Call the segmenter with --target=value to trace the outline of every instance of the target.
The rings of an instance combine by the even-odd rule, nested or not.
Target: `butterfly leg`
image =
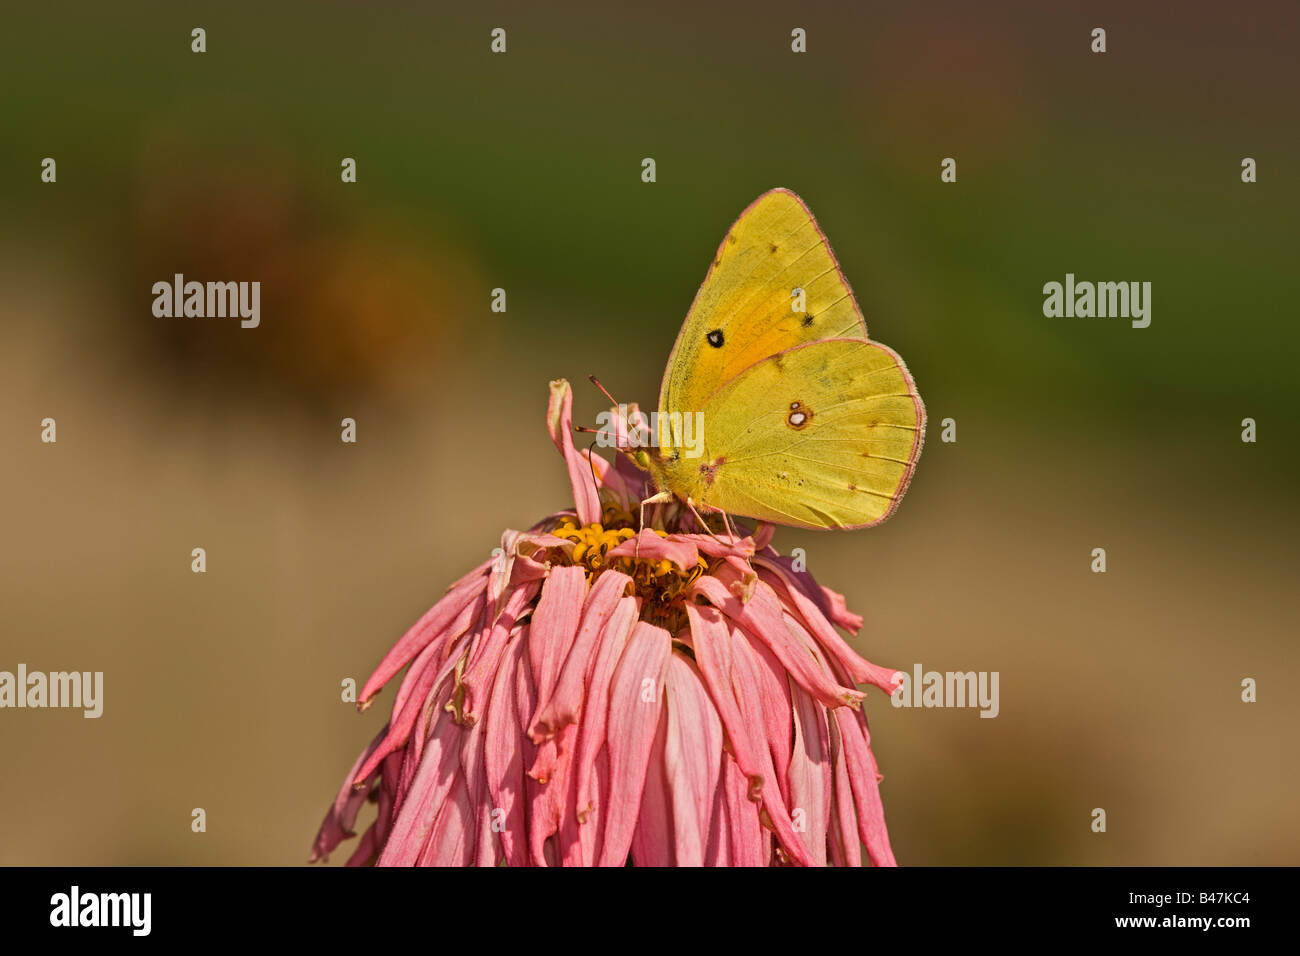
[[[685,500],[688,508],[694,516],[699,524],[707,534],[720,544],[725,544],[710,528],[696,509],[693,501],[689,497]],[[725,522],[725,512],[723,512]]]
[[[673,500],[672,492],[662,491],[640,502],[640,516],[639,520],[637,544],[635,548],[635,557],[639,557],[639,541],[640,531],[645,529],[645,505],[650,504],[666,503]]]

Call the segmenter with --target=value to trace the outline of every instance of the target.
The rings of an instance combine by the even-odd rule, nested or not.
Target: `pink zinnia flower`
[[[551,516],[525,532],[505,531],[500,553],[465,576],[397,642],[363,687],[361,709],[405,666],[389,722],[353,765],[317,836],[311,859],[323,859],[351,832],[363,802],[377,802],[378,816],[362,837],[349,864],[414,865],[639,865],[862,865],[893,865],[859,682],[894,691],[898,673],[859,658],[835,629],[857,632],[863,619],[847,610],[842,596],[821,586],[770,547],[771,525],[742,537],[708,532],[674,503],[658,510],[660,530],[635,530],[638,503],[650,495],[645,475],[621,455],[614,464],[574,448],[571,438],[571,390],[564,380],[552,383],[547,426],[569,469],[576,509]]]

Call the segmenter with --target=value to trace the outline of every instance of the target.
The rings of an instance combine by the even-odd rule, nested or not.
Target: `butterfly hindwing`
[[[853,528],[876,524],[891,515],[909,483],[924,437],[925,411],[911,377],[898,355],[884,346],[860,340],[840,339],[803,344],[766,358],[722,385],[703,408],[705,459],[693,493],[696,501],[724,511],[782,524],[812,528]]]

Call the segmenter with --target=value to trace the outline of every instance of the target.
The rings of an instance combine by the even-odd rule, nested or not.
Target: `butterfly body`
[[[910,479],[923,442],[925,412],[913,380],[896,352],[867,339],[865,322],[825,238],[803,201],[786,189],[767,192],[743,212],[721,244],[675,344],[661,387],[659,413],[668,440],[642,459],[658,489],[697,507],[805,528],[854,528],[877,524],[893,513]]]

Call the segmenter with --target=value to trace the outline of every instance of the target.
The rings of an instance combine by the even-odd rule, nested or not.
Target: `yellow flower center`
[[[614,506],[605,506],[601,522],[581,526],[575,517],[563,517],[551,533],[556,536],[575,543],[571,556],[558,551],[552,556],[557,564],[585,567],[589,586],[604,571],[613,568],[632,578],[627,594],[641,597],[643,621],[666,628],[674,636],[687,624],[683,607],[685,592],[694,581],[708,570],[708,563],[701,554],[693,568],[681,570],[668,560],[629,556],[608,556],[609,551],[636,537],[632,515]],[[668,537],[664,531],[653,529],[661,537]]]

